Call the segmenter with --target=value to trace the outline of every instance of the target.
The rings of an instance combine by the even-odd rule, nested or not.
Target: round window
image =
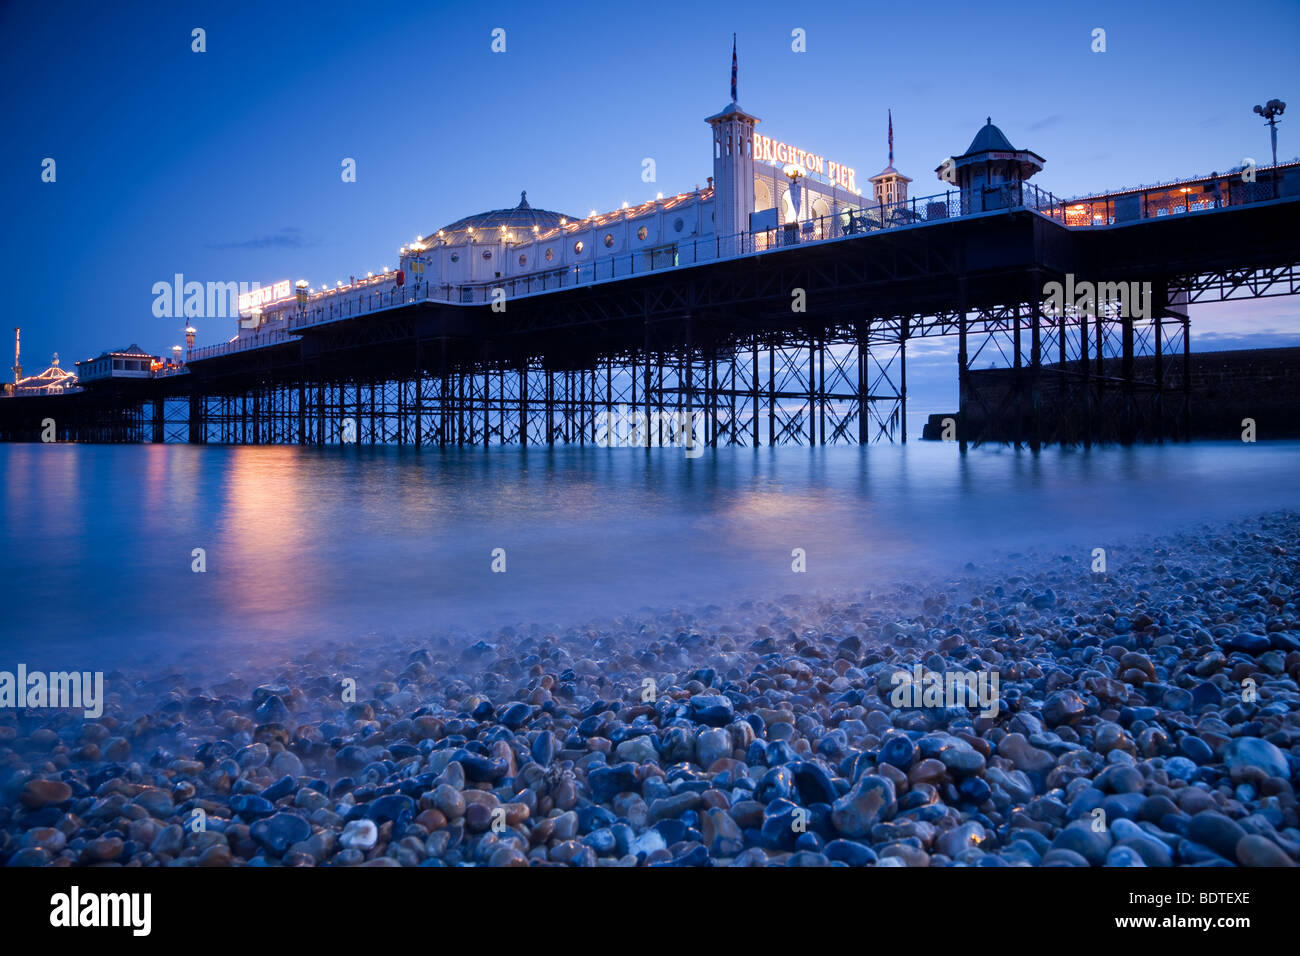
[[[648,230],[646,226],[643,225],[638,228],[636,235],[639,240],[645,240],[648,235]]]
[[[485,260],[490,260],[492,256],[491,250],[484,250],[481,257]]]
[[[553,249],[549,248],[545,250],[545,258],[547,262],[552,261],[554,256]]]
[[[674,230],[677,232],[681,232],[684,226],[683,218],[679,217],[674,220]]]
[[[456,252],[450,255],[450,260],[454,263],[458,262],[460,257]]]
[[[575,254],[581,254],[585,244],[581,241],[577,241],[574,245],[574,250]]]
[[[604,243],[605,247],[609,248],[614,245],[614,238],[612,234],[607,233],[604,237]]]
[[[519,257],[519,264],[521,267],[526,266],[527,262],[527,257],[522,253]]]

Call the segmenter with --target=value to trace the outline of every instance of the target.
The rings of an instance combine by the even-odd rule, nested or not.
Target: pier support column
[[[818,331],[817,343],[818,365],[818,383],[817,387],[818,401],[818,444],[826,445],[826,387],[825,383],[826,333],[824,328]]]
[[[1121,426],[1121,434],[1120,439],[1122,444],[1130,444],[1134,442],[1138,417],[1134,389],[1134,337],[1133,320],[1129,314],[1121,316],[1122,351],[1121,370],[1123,398],[1123,412],[1120,418]]]
[[[817,425],[816,410],[818,406],[816,388],[816,367],[817,345],[815,336],[810,336],[808,347],[808,388],[807,392],[808,402],[808,434],[810,446],[817,444]]]
[[[1042,446],[1041,397],[1040,393],[1042,360],[1041,328],[1043,319],[1041,296],[1042,282],[1041,275],[1036,269],[1032,274],[1029,295],[1029,316],[1032,323],[1031,334],[1031,349],[1029,379],[1030,420],[1029,435],[1029,444],[1032,451],[1038,452]]]
[[[855,323],[856,362],[857,366],[856,396],[858,417],[858,443],[863,446],[869,443],[869,339],[870,319],[865,322]]]
[[[205,404],[205,396],[196,390],[189,395],[188,402],[188,441],[192,444],[202,444],[206,441],[204,416]]]
[[[522,447],[526,447],[528,442],[528,377],[529,367],[528,360],[524,358],[519,367],[517,373],[519,377],[519,398],[518,403],[519,425],[519,442]]]
[[[775,446],[776,416],[777,412],[776,403],[775,342],[770,340],[768,344],[769,364],[768,401],[768,446]]]
[[[907,380],[906,347],[910,332],[910,316],[905,315],[901,318],[900,325],[899,352],[900,360],[900,394],[899,399],[901,430],[901,443],[906,444],[907,440]]]
[[[1014,361],[1013,383],[1015,412],[1015,424],[1014,445],[1017,449],[1021,446],[1024,432],[1025,383],[1023,377],[1022,336],[1022,306],[1017,302],[1012,308],[1014,327],[1013,343]]]
[[[692,315],[688,312],[685,318],[685,347],[682,361],[683,373],[678,377],[682,380],[678,383],[684,391],[680,393],[684,398],[687,427],[693,428],[694,395],[694,377],[692,327]],[[655,441],[662,441],[662,437],[656,434]],[[661,422],[656,430],[662,430]]]
[[[969,380],[968,326],[964,278],[959,280],[958,328],[959,334],[958,363],[959,407],[958,416],[958,439],[960,452],[964,454],[968,451],[967,433],[969,429]]]

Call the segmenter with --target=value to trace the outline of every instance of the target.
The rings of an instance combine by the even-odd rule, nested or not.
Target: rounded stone
[[[1291,775],[1287,759],[1281,750],[1268,741],[1253,737],[1240,737],[1234,739],[1228,746],[1224,756],[1224,761],[1229,770],[1239,772],[1247,768],[1255,767],[1263,771],[1266,776],[1289,779]]]
[[[1293,867],[1297,864],[1276,844],[1261,835],[1249,834],[1238,841],[1235,850],[1235,857],[1242,866],[1253,867]]]
[[[374,821],[366,819],[349,821],[339,839],[340,845],[347,849],[355,849],[363,852],[372,849],[378,841],[378,828]]]
[[[72,798],[72,788],[66,783],[55,780],[33,779],[26,782],[21,793],[20,800],[24,806],[34,809],[63,804]]]
[[[848,793],[834,803],[831,815],[832,821],[839,832],[847,837],[858,837],[868,834],[875,823],[891,818],[897,807],[894,783],[884,776],[863,775]]]

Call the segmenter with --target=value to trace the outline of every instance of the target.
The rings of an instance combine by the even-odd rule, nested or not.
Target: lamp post
[[[296,282],[295,287],[298,310],[300,318],[305,310],[308,296],[308,280],[302,279]]]
[[[807,175],[806,169],[796,163],[790,163],[783,168],[783,172],[791,181],[789,196],[792,208],[793,223],[788,223],[786,229],[787,235],[793,235],[794,241],[798,243],[798,235],[802,188],[799,180]]]
[[[425,261],[423,254],[425,247],[422,242],[417,241],[410,246],[414,254],[410,261],[411,269],[414,279],[414,286],[417,291],[422,280],[425,269]]]
[[[1264,118],[1270,127],[1273,165],[1277,166],[1277,135],[1276,128],[1277,118],[1284,114],[1286,103],[1277,99],[1271,99],[1263,106],[1255,105],[1252,111]]]
[[[178,344],[171,347],[173,355],[173,362],[175,366],[179,367],[181,363],[181,355],[182,347]]]
[[[187,326],[185,330],[185,338],[187,350],[187,361],[193,348],[197,333],[197,330],[192,326]]]

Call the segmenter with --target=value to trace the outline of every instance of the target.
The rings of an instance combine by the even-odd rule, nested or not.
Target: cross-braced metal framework
[[[707,447],[888,442],[904,438],[904,342],[884,324],[874,333],[863,325],[753,334],[745,339],[658,345],[656,331],[646,334],[651,347],[595,356],[589,363],[567,368],[545,354],[521,362],[484,362],[439,373],[422,369],[401,378],[249,378],[244,376],[185,395],[162,395],[144,403],[123,433],[124,440],[242,444],[408,444],[445,447],[580,444],[677,444],[688,440],[682,423],[690,423],[690,441]],[[617,424],[635,419],[640,425],[629,430]]]
[[[1189,432],[1186,403],[1189,320],[1183,304],[1154,304],[1149,317],[1127,316],[1121,303],[1109,302],[1052,315],[1045,314],[1040,300],[975,311],[966,318],[959,361],[961,412],[959,439],[964,442],[1005,441],[1037,448],[1045,444],[1082,444],[1187,439]]]

